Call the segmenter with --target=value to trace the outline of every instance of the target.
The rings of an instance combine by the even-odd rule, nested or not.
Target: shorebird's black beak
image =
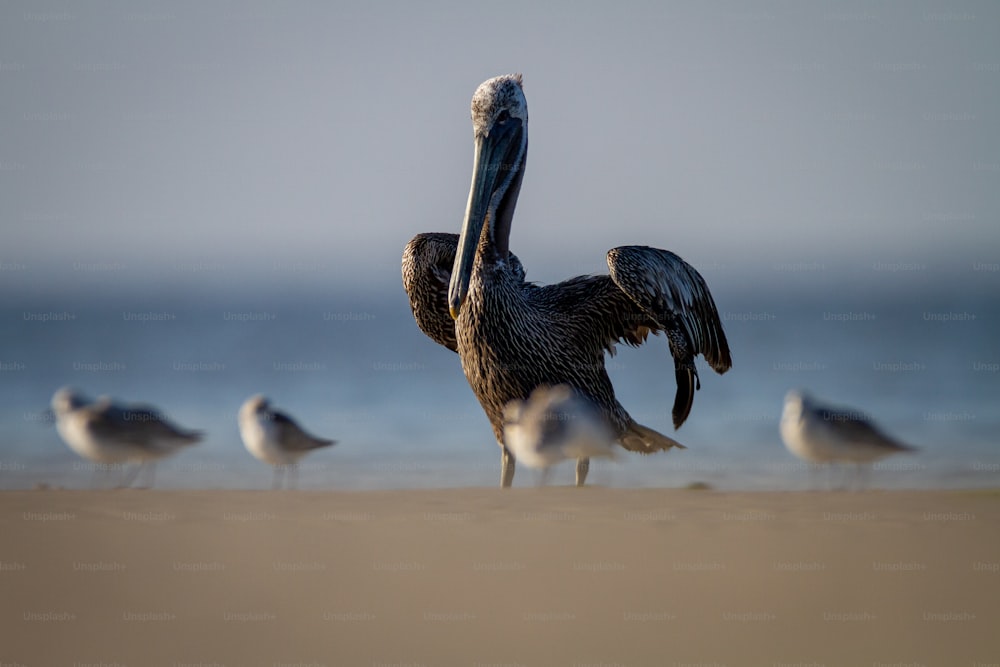
[[[468,292],[476,253],[484,225],[489,225],[489,232],[492,238],[494,221],[499,203],[514,177],[522,149],[524,125],[520,119],[509,118],[501,124],[494,125],[488,135],[476,135],[472,184],[452,272],[448,300],[450,312],[453,319],[457,319]]]

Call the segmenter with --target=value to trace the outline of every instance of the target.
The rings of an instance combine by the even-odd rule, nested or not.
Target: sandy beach
[[[986,665],[1000,663],[1000,492],[727,493],[691,490],[617,490],[596,487],[357,492],[117,491],[29,491],[0,493],[0,628],[0,665],[407,665],[731,665]]]

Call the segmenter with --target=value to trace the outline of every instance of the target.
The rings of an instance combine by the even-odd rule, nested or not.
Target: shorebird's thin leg
[[[280,464],[273,466],[272,490],[279,490],[281,487],[281,482],[283,475],[284,466]]]
[[[820,491],[822,489],[819,477],[820,465],[815,463],[808,463],[809,487],[809,490],[814,491]]]
[[[868,469],[863,463],[857,461],[856,465],[858,485],[857,488],[858,491],[864,490],[866,486]]]
[[[538,479],[538,486],[542,487],[546,486],[551,475],[551,467],[545,467],[541,472]]]
[[[150,461],[147,465],[147,480],[148,484],[144,488],[150,489],[154,486],[155,480],[156,461]]]
[[[836,485],[836,466],[832,461],[824,464],[827,470],[827,490],[831,491],[840,490]]]
[[[842,477],[842,484],[837,489],[845,492],[852,490],[852,472],[849,464],[845,463],[842,467],[843,472]]]
[[[123,464],[123,474],[124,478],[119,488],[129,488],[138,475],[145,462],[140,462],[129,474]]]
[[[577,460],[576,471],[576,486],[580,487],[584,486],[589,470],[590,462],[590,458],[581,458]]]
[[[502,467],[501,474],[501,488],[507,488],[511,487],[513,481],[515,470],[515,460],[512,454],[505,446],[501,445],[502,449],[501,463]]]
[[[298,463],[289,464],[289,473],[291,480],[289,484],[286,484],[286,488],[294,489],[298,490],[298,480],[299,470]]]

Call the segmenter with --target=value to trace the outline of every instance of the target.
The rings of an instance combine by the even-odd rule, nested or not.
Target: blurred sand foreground
[[[1000,492],[728,493],[682,490],[623,490],[591,487],[364,492],[118,491],[33,491],[0,493],[0,665],[318,666],[531,665],[799,666],[996,665],[1000,656]]]

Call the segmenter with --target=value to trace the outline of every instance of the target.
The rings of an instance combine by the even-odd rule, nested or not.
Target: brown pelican
[[[148,466],[148,486],[152,487],[156,461],[203,439],[200,432],[183,429],[171,423],[152,407],[141,405],[129,405],[115,404],[108,396],[91,403],[82,393],[65,386],[55,393],[52,400],[52,408],[59,434],[69,447],[80,456],[103,466],[123,465],[133,461],[139,464],[122,483],[123,487],[129,487],[144,466]]]
[[[471,189],[460,235],[435,233],[418,235],[405,246],[402,265],[403,280],[418,327],[429,337],[459,354],[465,375],[485,411],[502,450],[501,486],[511,485],[515,461],[504,441],[504,408],[510,400],[525,400],[537,386],[566,384],[599,408],[623,448],[645,454],[677,446],[677,442],[636,422],[617,401],[603,362],[605,351],[613,354],[617,341],[638,347],[650,333],[665,332],[673,358],[677,390],[673,410],[674,427],[679,427],[688,416],[699,381],[693,357],[701,353],[712,368],[721,374],[731,367],[730,352],[712,296],[702,276],[672,252],[644,246],[622,246],[607,253],[610,276],[579,276],[558,284],[541,286],[526,281],[522,264],[508,249],[511,223],[526,164],[528,112],[520,75],[503,75],[480,84],[471,101],[475,151]],[[577,463],[577,485],[584,484],[590,460],[582,457]]]
[[[787,392],[780,424],[780,432],[787,449],[798,458],[813,464],[831,464],[836,462],[855,463],[859,487],[864,487],[864,465],[894,454],[915,452],[916,448],[899,442],[883,433],[863,414],[856,410],[826,406],[817,402],[808,394],[800,389]]]
[[[256,458],[273,466],[272,488],[279,489],[286,470],[292,475],[292,486],[296,485],[298,473],[298,460],[313,450],[334,445],[337,441],[315,437],[304,430],[288,415],[271,407],[268,399],[261,395],[255,395],[245,401],[238,414],[238,424],[241,437],[247,450]]]

